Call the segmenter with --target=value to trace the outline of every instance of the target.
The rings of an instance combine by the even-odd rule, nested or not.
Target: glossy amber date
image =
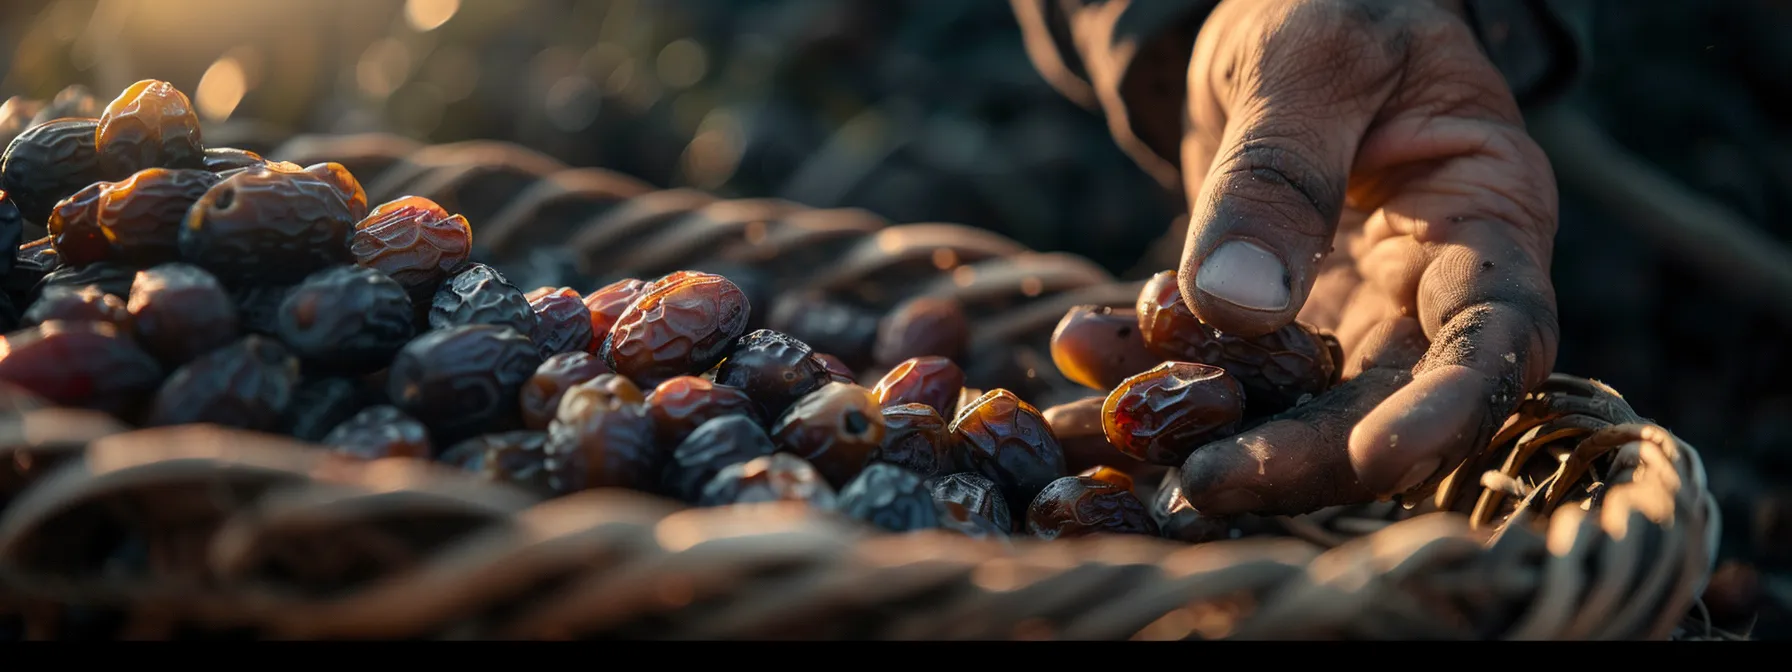
[[[591,314],[595,344],[593,350],[594,354],[600,353],[603,343],[607,338],[616,322],[646,287],[646,283],[637,279],[629,278],[616,281],[597,290],[586,296],[584,301]]]
[[[188,97],[169,83],[155,80],[143,80],[130,86],[108,105],[101,114],[97,131],[97,144],[103,168],[109,173],[128,174],[150,168],[204,168],[204,149],[199,119]]]
[[[870,391],[858,386],[841,383],[830,383],[795,403],[773,426],[771,435],[782,451],[795,454],[811,464],[833,487],[843,487],[863,469],[880,449],[887,429],[881,410]]]
[[[1053,481],[1033,501],[1027,511],[1027,527],[1029,534],[1045,539],[1067,539],[1099,534],[1127,534],[1158,535],[1159,529],[1146,507],[1131,490],[1096,478],[1072,476]]]
[[[1085,470],[1078,474],[1077,478],[1084,478],[1102,482],[1127,490],[1133,490],[1135,485],[1134,479],[1126,473],[1111,467],[1103,466],[1097,466]]]
[[[1244,414],[1245,396],[1236,380],[1218,367],[1182,362],[1166,362],[1156,368],[1127,380],[1107,397],[1102,410],[1103,426],[1109,442],[1121,452],[1136,459],[1164,466],[1179,466],[1198,448],[1235,432]]]
[[[51,211],[45,227],[60,260],[70,265],[81,266],[106,260],[110,246],[99,226],[99,210],[104,194],[116,183],[98,182],[87,186],[57,203]]]
[[[1052,334],[1051,351],[1053,362],[1066,379],[1081,385],[1106,392],[1114,388],[1127,378],[1145,371],[1162,362],[1163,358],[1148,348],[1141,333],[1137,310],[1088,305],[1071,308]]]
[[[730,415],[741,415],[751,418],[759,419],[759,409],[745,392],[737,388],[718,384],[695,376],[679,376],[663,382],[647,396],[646,405],[655,425],[657,439],[665,446],[676,447],[699,427],[710,420]]]
[[[268,163],[265,158],[254,152],[237,148],[217,147],[204,149],[203,169],[216,173],[255,167]]]
[[[962,450],[966,470],[981,474],[997,484],[1018,518],[1024,515],[1025,507],[1046,485],[1065,476],[1066,469],[1061,446],[1038,410],[1007,390],[991,390],[970,404],[951,424],[950,431]]]
[[[1270,334],[1254,338],[1243,338],[1222,333],[1202,323],[1183,300],[1174,270],[1154,275],[1141,291],[1137,306],[1139,322],[1146,344],[1165,360],[1192,362],[1221,367],[1238,380],[1250,403],[1249,413],[1255,417],[1269,416],[1295,406],[1302,398],[1321,393],[1332,385],[1338,369],[1332,350],[1316,329],[1296,321]]]
[[[882,408],[886,431],[882,445],[872,459],[876,462],[893,464],[914,472],[926,479],[946,475],[956,470],[959,460],[945,420],[931,407],[924,404],[902,404]]]
[[[613,370],[645,385],[653,385],[675,376],[705,372],[724,359],[735,342],[745,331],[750,309],[745,293],[725,278],[705,273],[682,272],[650,284],[619,318],[603,348],[602,354]]]
[[[426,198],[409,196],[379,206],[355,225],[350,243],[351,254],[358,264],[379,270],[405,286],[416,297],[431,297],[437,288],[468,261],[472,240],[470,225],[464,217],[447,213],[441,206]]]
[[[952,418],[956,414],[966,377],[962,369],[952,361],[943,357],[920,357],[901,362],[882,377],[873,389],[880,404],[886,407],[912,403],[924,404],[934,409],[943,418]]]
[[[1129,471],[1145,464],[1115,448],[1108,440],[1103,421],[1103,407],[1107,398],[1098,396],[1058,405],[1044,410],[1043,415],[1063,448],[1068,471],[1081,471],[1101,466],[1113,466]]]

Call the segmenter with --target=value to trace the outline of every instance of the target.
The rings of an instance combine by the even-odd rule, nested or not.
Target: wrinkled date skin
[[[541,431],[515,431],[474,437],[455,445],[441,455],[438,461],[477,475],[489,482],[510,484],[545,498],[552,495],[545,464],[548,433]]]
[[[793,336],[770,330],[758,330],[741,338],[728,358],[716,368],[716,383],[743,390],[756,404],[761,417],[770,420],[778,418],[796,401],[828,384],[832,380],[822,362],[814,357],[810,347]]]
[[[414,334],[413,312],[409,297],[401,285],[375,270],[356,266],[341,266],[314,274],[288,292],[279,309],[276,324],[277,336],[295,350],[311,368],[341,373],[360,374],[384,368]]]
[[[660,449],[655,439],[653,424],[644,407],[641,391],[626,379],[614,374],[606,374],[573,388],[567,392],[549,429],[546,448],[548,476],[554,492],[563,494],[596,488],[625,488],[650,491],[657,485],[669,451]]]
[[[222,147],[204,149],[203,169],[215,173],[252,168],[269,163],[266,159],[257,153],[243,149]]]
[[[718,384],[695,376],[680,376],[661,383],[647,396],[646,405],[655,425],[657,438],[663,446],[676,447],[701,425],[712,419],[730,415],[739,415],[757,419],[759,410],[750,397],[740,389]]]
[[[432,451],[428,430],[424,424],[393,406],[374,406],[360,412],[331,431],[323,440],[324,444],[332,447],[336,452],[365,460],[392,458],[428,459]]]
[[[1158,524],[1161,537],[1193,544],[1231,539],[1231,526],[1224,520],[1206,516],[1195,510],[1182,494],[1180,472],[1176,469],[1169,469],[1153,499],[1150,510],[1154,521]]]
[[[1102,407],[1102,423],[1109,443],[1121,452],[1135,459],[1164,466],[1179,466],[1200,446],[1235,433],[1243,416],[1246,398],[1238,382],[1221,369],[1208,365],[1167,361],[1156,368],[1127,380],[1107,397]]]
[[[55,321],[90,321],[107,323],[126,333],[131,331],[131,316],[124,301],[117,296],[105,293],[99,287],[49,287],[24,314],[22,319],[23,325],[30,326]]]
[[[351,228],[365,211],[365,195],[338,164],[321,164],[297,171],[273,163],[230,175],[206,192],[191,209],[178,237],[182,258],[206,268],[228,283],[282,284],[298,281],[318,270],[353,261],[347,242]]]
[[[784,501],[803,502],[820,509],[834,509],[837,502],[836,491],[812,466],[800,458],[786,453],[778,453],[724,468],[704,487],[698,503],[706,507]]]
[[[451,215],[433,201],[418,196],[409,196],[380,206],[355,225],[350,243],[350,251],[357,264],[384,272],[402,285],[415,297],[428,297],[456,271],[467,263],[472,243],[470,224],[462,215]]]
[[[1015,502],[1029,502],[1050,483],[1066,475],[1066,467],[1061,447],[1040,412],[1007,390],[996,389],[986,393],[968,406],[949,427],[966,463],[960,467],[985,476],[997,484],[1019,518],[1024,513],[1024,505]]]
[[[19,250],[23,235],[24,219],[17,206],[6,192],[0,190],[0,275],[5,275],[9,273]],[[12,250],[14,254],[4,254],[5,250]]]
[[[947,429],[947,422],[931,407],[924,404],[903,404],[882,408],[886,431],[882,446],[872,458],[874,462],[893,464],[914,472],[925,478],[932,478],[949,474],[956,469],[959,459],[953,450],[954,444]]]
[[[843,487],[861,472],[880,449],[887,429],[880,409],[870,391],[858,386],[839,383],[830,384],[798,401],[774,425],[771,434],[780,450],[797,455],[810,464],[835,488]]]
[[[1330,387],[1336,378],[1339,363],[1333,359],[1333,350],[1315,328],[1296,322],[1261,337],[1243,338],[1221,333],[1202,323],[1183,300],[1174,270],[1155,275],[1143,288],[1137,306],[1139,325],[1147,345],[1165,360],[1184,361],[1221,367],[1238,380],[1250,402],[1249,415],[1264,418],[1291,408],[1306,396],[1317,395]]]
[[[145,424],[151,426],[167,426],[203,423],[257,431],[271,431],[277,428],[291,401],[299,380],[299,361],[278,342],[258,336],[250,336],[232,345],[205,354],[173,372],[158,391]]]
[[[1051,339],[1051,356],[1058,370],[1070,381],[1096,390],[1109,391],[1131,376],[1145,372],[1165,359],[1147,347],[1139,327],[1137,310],[1088,305],[1072,308],[1057,326]]]
[[[535,314],[523,292],[512,284],[494,268],[483,264],[471,264],[441,285],[434,295],[428,315],[428,323],[433,330],[466,325],[491,325],[507,327],[526,335],[535,333]]]
[[[109,254],[109,244],[99,226],[99,209],[104,196],[117,182],[98,182],[87,186],[55,204],[48,217],[46,227],[50,240],[60,260],[71,265],[82,265],[103,261]]]
[[[627,309],[640,295],[647,285],[639,279],[627,278],[612,283],[593,292],[585,297],[584,301],[591,314],[594,337],[594,343],[589,350],[595,354],[599,354],[613,327]]]
[[[26,220],[45,224],[52,209],[57,203],[90,185],[123,177],[101,170],[96,142],[99,120],[90,119],[60,119],[32,127],[16,137],[8,147],[0,171],[0,190],[7,192]]]
[[[97,263],[79,267],[64,266],[46,275],[40,282],[36,292],[39,296],[45,290],[56,287],[75,287],[94,286],[108,293],[120,296],[129,296],[136,277],[137,269],[130,266],[108,263]]]
[[[730,415],[715,418],[704,423],[676,446],[663,472],[661,486],[663,493],[689,503],[697,503],[704,487],[724,468],[776,453],[776,447],[761,425],[746,416]]]
[[[215,277],[197,267],[186,264],[167,264],[137,273],[126,307],[132,316],[137,338],[146,350],[170,366],[176,366],[233,341],[238,333],[239,320],[234,302]]]
[[[102,166],[108,173],[125,174],[156,167],[203,169],[204,153],[200,122],[188,97],[169,83],[155,80],[143,80],[132,85],[106,107],[101,115],[97,131],[97,145]]]
[[[841,359],[830,354],[816,352],[813,356],[827,372],[832,382],[839,382],[857,384],[857,376]]]
[[[280,431],[306,442],[319,442],[332,430],[367,407],[370,395],[359,380],[339,377],[304,379],[296,390],[280,427]]]
[[[931,491],[936,503],[947,506],[941,511],[952,510],[952,515],[943,516],[947,520],[967,520],[970,516],[987,521],[1005,536],[1013,530],[1011,508],[996,482],[974,473],[957,473],[935,480],[931,483]]]
[[[745,331],[750,311],[746,295],[730,281],[719,276],[692,272],[681,272],[646,286],[637,300],[620,316],[602,350],[604,357],[613,370],[645,385],[655,385],[668,378],[707,371],[725,358],[734,343]]]
[[[838,510],[848,516],[892,532],[905,532],[939,527],[940,521],[931,492],[920,475],[892,464],[879,463],[870,465],[840,492],[836,502]]]
[[[1072,476],[1054,481],[1039,494],[1028,509],[1027,530],[1029,534],[1046,540],[1082,537],[1097,534],[1137,534],[1157,536],[1159,529],[1146,507],[1130,489],[1092,478]]]
[[[962,355],[970,343],[970,321],[963,308],[956,300],[931,297],[923,297],[910,300],[897,307],[881,321],[873,349],[873,361],[880,366],[894,366],[910,358],[934,356],[951,359]]]
[[[611,372],[602,360],[583,352],[558,354],[545,360],[521,390],[520,403],[524,426],[531,430],[546,430],[556,414],[561,401],[567,390],[603,375]]]
[[[111,325],[97,322],[52,322],[0,337],[0,381],[13,384],[60,406],[97,410],[119,416],[128,416],[153,394],[162,381],[163,371],[154,358],[140,349],[134,342]]]
[[[951,360],[941,357],[920,357],[901,362],[882,377],[873,389],[880,404],[887,407],[913,403],[924,404],[936,410],[942,418],[952,418],[956,414],[966,377],[962,369]]]
[[[585,306],[582,296],[570,288],[562,288],[526,298],[535,317],[531,339],[536,342],[544,357],[570,352],[587,352],[593,340],[593,328],[589,309]]]
[[[515,429],[519,423],[519,391],[543,361],[528,338],[509,328],[485,325],[471,325],[430,332],[414,340],[401,349],[388,372],[388,395],[397,407],[426,424],[440,443],[449,444],[481,434]]]
[[[1045,409],[1043,415],[1064,451],[1067,470],[1080,471],[1103,465],[1143,466],[1142,462],[1118,450],[1109,441],[1103,423],[1103,408],[1107,397],[1092,397]]]
[[[106,244],[102,257],[79,262],[64,254],[65,263],[115,262],[142,267],[176,260],[179,256],[179,231],[190,209],[220,180],[215,174],[201,170],[173,170],[156,168],[142,171],[121,182],[113,183],[100,194],[97,206],[97,227]]]

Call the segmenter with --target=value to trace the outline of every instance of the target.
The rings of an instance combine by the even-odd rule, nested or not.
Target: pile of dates
[[[1336,356],[1321,336],[1300,326],[1256,340],[1231,339],[1205,329],[1182,304],[1173,276],[1154,279],[1135,313],[1102,309],[1073,310],[1054,337],[1053,356],[1069,378],[1111,394],[1041,411],[1007,390],[970,390],[959,364],[944,357],[909,357],[875,381],[861,381],[837,359],[783,332],[747,329],[753,307],[743,289],[721,275],[688,271],[585,288],[519,288],[490,266],[474,261],[469,221],[422,197],[371,205],[356,178],[337,163],[297,166],[231,148],[207,147],[188,97],[162,81],[134,84],[93,118],[51,118],[17,132],[0,165],[0,239],[17,251],[0,257],[0,382],[5,412],[29,414],[46,405],[88,414],[94,423],[144,427],[203,424],[285,435],[355,458],[432,460],[551,497],[594,488],[629,488],[704,506],[799,500],[895,532],[939,528],[987,538],[1133,533],[1199,540],[1219,530],[1188,509],[1170,476],[1156,492],[1133,487],[1138,465],[1175,465],[1195,447],[1237,429],[1245,417],[1278,411],[1334,382]],[[39,227],[47,236],[21,244],[22,231]]]

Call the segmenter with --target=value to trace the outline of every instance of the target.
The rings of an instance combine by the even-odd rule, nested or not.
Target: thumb
[[[1224,125],[1210,157],[1184,156],[1185,165],[1209,165],[1205,175],[1189,174],[1186,186],[1192,213],[1178,279],[1193,312],[1211,327],[1243,336],[1263,335],[1290,323],[1301,310],[1338,227],[1353,159],[1359,144],[1399,79],[1400,55],[1392,52],[1375,21],[1337,8],[1342,2],[1283,2],[1281,10],[1250,17],[1253,30],[1225,32],[1211,45],[1198,45],[1190,76],[1191,91],[1210,90],[1213,104],[1191,104],[1193,123]],[[1185,142],[1184,152],[1201,152],[1202,141]]]

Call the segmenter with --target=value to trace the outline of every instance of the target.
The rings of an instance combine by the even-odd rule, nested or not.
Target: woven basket
[[[1215,526],[1234,539],[1193,545],[1146,537],[984,541],[944,531],[888,535],[798,504],[691,509],[636,493],[595,491],[549,501],[448,468],[407,460],[356,462],[287,439],[204,426],[131,431],[95,414],[8,400],[0,429],[0,609],[28,639],[183,637],[513,639],[618,638],[685,639],[1656,639],[1699,635],[1687,617],[1709,575],[1719,522],[1696,450],[1636,414],[1617,393],[1595,382],[1558,375],[1529,396],[1486,450],[1472,457],[1426,501],[1341,507],[1295,517],[1204,522],[1185,508],[1183,524]],[[1058,376],[1045,349],[1057,320],[1075,304],[1131,305],[1139,291],[1075,256],[1037,253],[977,229],[943,224],[893,226],[862,210],[813,210],[777,201],[723,200],[684,190],[657,191],[613,172],[566,167],[539,154],[492,142],[426,148],[384,136],[296,138],[270,157],[307,164],[331,159],[351,167],[376,202],[411,194],[429,197],[472,220],[481,254],[525,285],[579,285],[688,268],[751,275],[771,304],[834,305],[868,320],[916,295],[953,296],[973,315],[972,385],[1011,388],[1042,405],[1090,395]]]

